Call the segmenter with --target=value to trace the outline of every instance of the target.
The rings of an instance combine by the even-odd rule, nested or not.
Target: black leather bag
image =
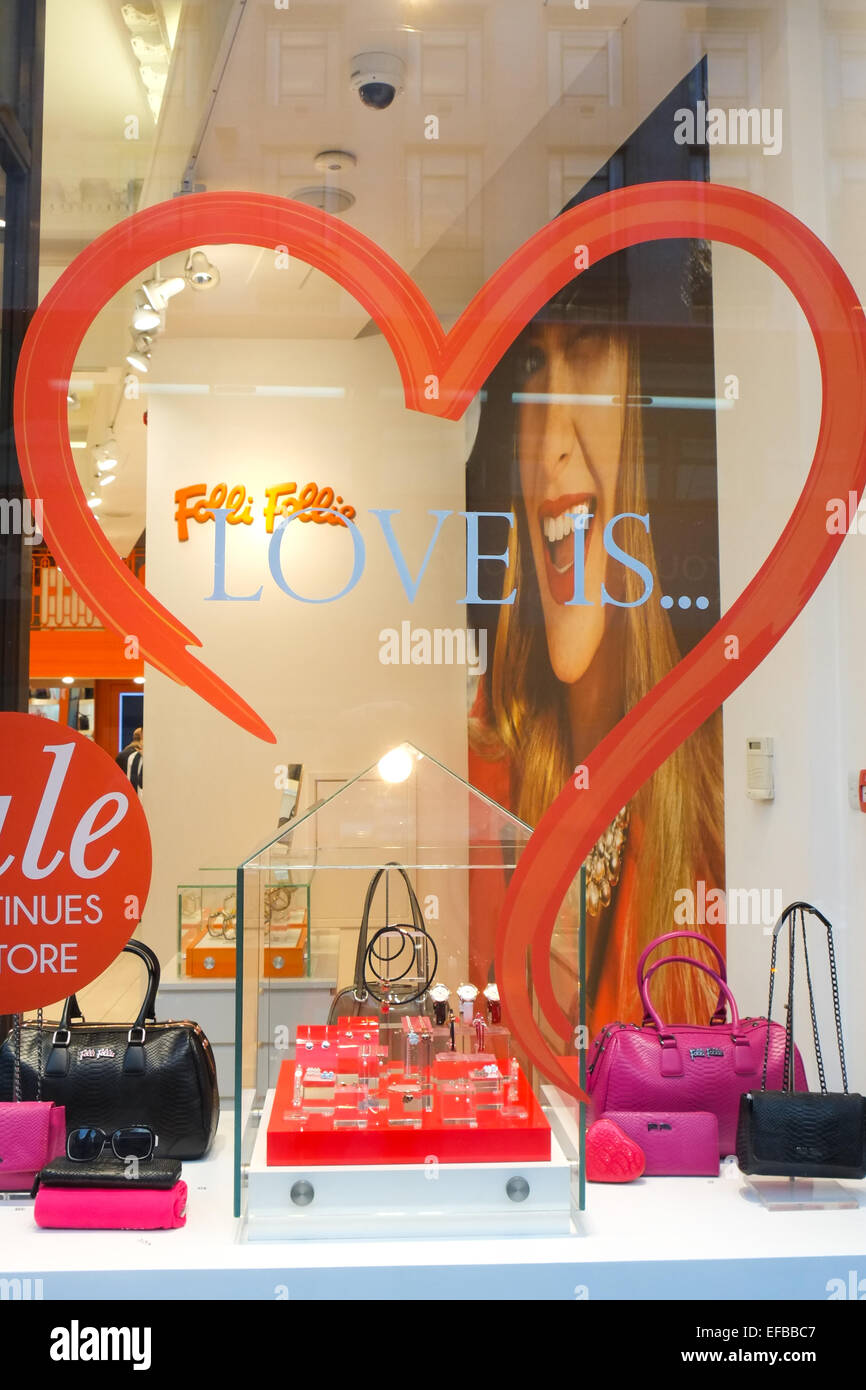
[[[332,1002],[328,1020],[332,1025],[341,1017],[352,1017],[381,1012],[392,1019],[416,1015],[433,1015],[428,992],[438,967],[438,951],[426,927],[418,899],[408,874],[403,866],[392,862],[376,871],[367,889],[357,943],[353,985],[337,993]],[[397,872],[404,882],[409,898],[412,922],[387,925],[370,936],[369,921],[375,892],[383,878],[390,870]]]
[[[779,932],[787,924],[789,943],[789,965],[786,1032],[783,1072],[786,1087],[780,1091],[766,1091],[767,1059],[765,1054],[762,1089],[741,1096],[737,1136],[737,1160],[745,1174],[765,1176],[856,1179],[866,1177],[866,1099],[848,1090],[835,955],[831,924],[817,909],[806,903],[796,903],[785,910],[774,930],[771,956],[768,1019],[772,1010]],[[841,1094],[828,1092],[818,1027],[806,936],[806,912],[816,916],[826,926],[836,1029],[843,1088]],[[820,1088],[819,1092],[795,1092],[793,1066],[794,965],[797,921],[801,926],[804,959]]]
[[[25,1023],[21,1030],[21,1093],[24,1100],[36,1099],[41,1043],[42,1057],[41,1098],[65,1106],[67,1129],[96,1126],[108,1132],[132,1125],[148,1125],[158,1137],[160,1158],[196,1159],[205,1156],[214,1138],[219,1115],[219,1098],[215,1062],[210,1044],[199,1025],[188,1021],[155,1022],[155,1002],[160,980],[160,965],[154,952],[142,942],[130,941],[123,950],[139,957],[147,966],[148,982],[143,1003],[133,1024],[86,1023],[74,995],[66,1000],[59,1025],[47,1025],[41,1035],[35,1024]],[[10,1038],[0,1047],[0,1099],[12,1099],[14,1059]]]

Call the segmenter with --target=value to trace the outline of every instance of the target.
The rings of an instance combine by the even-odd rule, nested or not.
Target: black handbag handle
[[[807,912],[818,918],[826,928],[835,1023],[844,1094],[848,1094],[848,1084],[841,1016],[837,970],[831,923],[817,908],[807,902],[795,902],[784,910],[774,928],[772,941],[767,1019],[771,1022],[779,936],[783,926],[787,923],[789,946],[789,968],[783,1067],[783,1087],[789,1094],[794,1092],[794,1044],[793,1033],[796,932],[798,913],[801,929],[805,967],[815,1052],[821,1093],[826,1094],[827,1088],[808,953],[805,916]],[[770,1037],[770,1031],[768,1026],[765,1047],[761,1089],[766,1090]]]
[[[121,950],[137,956],[145,963],[148,977],[146,992],[137,1017],[132,1027],[138,1030],[143,1030],[146,1022],[156,1022],[156,998],[160,983],[161,972],[159,960],[152,948],[139,940],[130,940]],[[68,1032],[70,1022],[74,1020],[85,1021],[75,994],[65,1000],[58,1031]]]
[[[357,1002],[361,1002],[368,997],[369,992],[366,987],[365,965],[368,946],[369,918],[376,890],[383,875],[392,869],[396,869],[405,883],[409,897],[414,928],[428,936],[415,891],[406,869],[397,862],[389,862],[376,871],[369,884],[365,899],[357,946],[354,976],[354,997]]]

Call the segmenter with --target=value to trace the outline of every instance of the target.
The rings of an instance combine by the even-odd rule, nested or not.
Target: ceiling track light
[[[143,333],[160,328],[162,324],[162,314],[152,307],[148,302],[143,292],[139,291],[136,296],[135,305],[132,318],[132,328],[134,333]]]
[[[133,339],[133,350],[126,355],[126,362],[136,370],[147,373],[151,360],[151,348],[153,341],[153,336],[146,334],[134,334]]]
[[[140,353],[132,352],[127,354],[125,360],[130,367],[140,372],[147,373],[151,362],[151,352]]]
[[[141,292],[151,308],[160,314],[165,311],[169,300],[184,289],[188,283],[184,276],[176,276],[161,280],[158,276],[141,284]]]
[[[185,281],[192,290],[208,290],[216,287],[220,281],[220,274],[218,269],[208,258],[205,252],[200,249],[190,253],[185,268]]]
[[[115,437],[111,434],[95,452],[95,465],[98,473],[113,472],[119,465],[118,449]]]

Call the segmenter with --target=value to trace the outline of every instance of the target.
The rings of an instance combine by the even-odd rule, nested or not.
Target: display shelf
[[[30,1201],[0,1201],[0,1246],[4,1275],[31,1282],[29,1297],[79,1301],[125,1298],[145,1300],[363,1300],[373,1278],[377,1299],[548,1300],[693,1299],[697,1293],[707,1304],[746,1299],[822,1300],[861,1295],[866,1228],[865,1184],[843,1184],[857,1198],[858,1210],[770,1213],[748,1195],[746,1182],[735,1168],[719,1179],[645,1179],[623,1186],[590,1185],[588,1206],[567,1235],[244,1241],[240,1223],[230,1215],[233,1174],[232,1113],[223,1111],[214,1148],[208,1159],[182,1165],[189,1188],[189,1222],[181,1230],[148,1232],[42,1232],[34,1225]]]
[[[310,1239],[352,1235],[362,1239],[432,1235],[563,1234],[570,1230],[572,1167],[547,1133],[548,1159],[501,1162],[439,1162],[434,1153],[436,1136],[426,1136],[430,1150],[425,1159],[407,1163],[282,1165],[269,1161],[268,1138],[275,1096],[268,1094],[247,1176],[247,1215],[244,1232],[250,1240]]]

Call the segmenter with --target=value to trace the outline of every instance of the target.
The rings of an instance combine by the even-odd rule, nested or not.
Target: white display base
[[[343,1238],[516,1235],[564,1235],[571,1230],[571,1166],[553,1139],[551,1162],[356,1165],[268,1166],[266,1159],[267,1128],[275,1092],[268,1092],[249,1169],[244,1234],[250,1241]],[[520,1201],[508,1195],[507,1187],[515,1179],[512,1189]],[[292,1199],[293,1189],[303,1204]]]
[[[724,1165],[721,1178],[645,1179],[626,1185],[587,1185],[587,1210],[579,1216],[576,1233],[548,1236],[519,1235],[274,1241],[244,1241],[232,1216],[233,1117],[223,1113],[213,1153],[204,1161],[183,1163],[183,1176],[189,1187],[188,1221],[184,1229],[160,1231],[41,1231],[35,1226],[31,1201],[0,1201],[0,1297],[54,1300],[134,1300],[139,1308],[147,1300],[363,1301],[372,1295],[378,1300],[502,1300],[704,1300],[709,1316],[721,1320],[725,1301],[857,1299],[866,1292],[866,1181],[842,1184],[858,1202],[859,1210],[767,1212],[734,1165]]]

